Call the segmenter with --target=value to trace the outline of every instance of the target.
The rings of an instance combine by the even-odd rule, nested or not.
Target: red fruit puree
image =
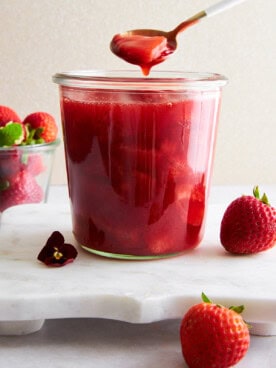
[[[166,32],[154,30],[135,30],[115,35],[111,41],[110,48],[113,53],[127,62],[140,66],[141,69],[144,75],[149,75],[151,68],[156,65],[164,61],[170,55],[176,51],[177,45],[176,39],[177,35],[198,22],[200,18],[194,17],[183,22],[170,32]]]
[[[86,89],[61,86],[61,105],[69,189],[72,208],[73,224],[73,232],[78,242],[87,249],[110,256],[123,255],[137,257],[158,257],[176,254],[197,246],[203,235],[205,212],[213,154],[218,108],[220,96],[219,92],[194,90],[188,91],[115,90]]]
[[[149,37],[138,35],[130,35],[124,36],[119,34],[114,36],[111,44],[111,48],[112,52],[129,63],[134,64],[140,66],[144,75],[149,75],[150,70],[153,66],[158,64],[162,62],[171,54],[175,51],[175,47],[172,47],[165,37],[161,36]]]

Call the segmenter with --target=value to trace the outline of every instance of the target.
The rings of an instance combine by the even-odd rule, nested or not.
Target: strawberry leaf
[[[0,147],[7,147],[21,144],[24,138],[24,134],[22,126],[20,123],[12,122],[8,122],[4,127],[0,127]]]
[[[265,204],[270,205],[268,199],[267,195],[265,194],[267,193],[264,193],[261,199],[261,201]]]
[[[234,311],[239,314],[241,314],[243,312],[244,308],[244,306],[242,305],[238,306],[230,306],[229,309]]]
[[[234,311],[239,314],[241,314],[242,313],[244,309],[244,305],[240,305],[238,306],[230,306],[229,309]],[[208,303],[212,303],[212,302],[202,291],[201,297],[203,302]],[[215,305],[220,308],[222,307],[222,305],[218,304]]]
[[[203,302],[207,303],[211,303],[211,300],[206,296],[207,295],[202,292],[201,297]]]
[[[253,194],[256,199],[260,199],[259,187],[257,186],[256,185],[253,189]]]
[[[265,204],[270,205],[268,198],[265,192],[262,196],[261,198],[260,196],[259,187],[257,186],[256,185],[253,189],[253,194],[255,198],[260,200],[261,202]]]

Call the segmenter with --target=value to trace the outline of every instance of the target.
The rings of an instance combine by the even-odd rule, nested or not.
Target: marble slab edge
[[[48,289],[48,294],[39,293],[39,286],[36,293],[20,292],[18,288],[16,293],[7,297],[1,291],[1,278],[0,280],[0,335],[21,335],[36,332],[42,327],[45,319],[74,318],[99,318],[112,319],[132,323],[149,323],[167,319],[180,319],[188,308],[192,305],[199,302],[199,297],[191,292],[171,293],[151,296],[145,292],[133,293],[128,289],[121,289],[113,294],[112,289],[93,294],[86,293],[84,287],[79,292],[77,288],[70,292],[70,288],[62,291],[62,281],[57,278],[57,283],[52,291]],[[24,245],[18,237],[17,233],[13,229],[14,225],[13,220],[15,212],[18,219],[22,220],[22,229],[26,224],[30,215],[35,216],[36,224],[41,231],[52,229],[54,219],[49,217],[52,211],[58,210],[55,206],[44,205],[42,206],[30,205],[22,208],[12,209],[2,218],[1,231],[1,239],[10,239],[21,249],[16,254],[20,264],[25,256],[24,262],[30,263],[30,268],[32,273],[30,282],[39,281],[41,274],[45,276],[47,269],[31,263],[25,253]],[[265,298],[252,298],[252,301],[241,293],[234,298],[229,298],[227,294],[215,293],[215,287],[211,297],[217,302],[225,305],[246,303],[246,313],[243,318],[251,325],[250,333],[258,335],[276,335],[276,302],[275,295]],[[71,231],[69,206],[58,206],[59,228],[69,235]],[[84,270],[93,258],[94,266],[100,268],[106,261],[83,252],[80,256],[79,266]],[[112,267],[119,267],[126,268],[126,274],[131,269],[130,262],[113,261],[110,271],[112,275]],[[72,273],[78,276],[73,264],[66,266],[63,272],[63,278]],[[159,275],[153,273],[153,277],[156,277],[156,288],[161,279]],[[20,269],[17,269],[18,275],[13,279],[16,281],[20,280]],[[144,272],[149,272],[151,266],[145,266]],[[179,264],[172,260],[172,269]],[[7,265],[7,270],[12,264],[13,258]],[[36,216],[41,212],[45,214],[42,216]],[[29,230],[29,235],[36,235]],[[5,230],[9,236],[5,238]],[[139,262],[134,262],[136,268]],[[153,262],[152,269],[157,264]],[[47,227],[44,223],[48,219]],[[28,279],[26,279],[26,285],[28,285]],[[169,262],[165,260],[160,262]]]

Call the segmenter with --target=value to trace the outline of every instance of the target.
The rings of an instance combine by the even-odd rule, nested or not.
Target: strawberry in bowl
[[[7,106],[0,106],[0,213],[12,206],[23,204],[44,202],[46,199],[55,150],[59,143],[57,136],[58,130],[57,124],[52,116],[47,113],[41,112],[30,114],[25,119],[21,120],[17,113]]]

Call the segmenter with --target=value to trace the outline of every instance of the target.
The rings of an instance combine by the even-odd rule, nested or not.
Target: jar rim
[[[142,76],[141,71],[127,70],[106,70],[89,69],[85,70],[75,70],[56,73],[52,78],[54,83],[56,83],[62,86],[86,88],[98,88],[141,89],[149,88],[158,89],[196,89],[220,87],[224,86],[227,82],[227,78],[221,74],[206,72],[180,71],[152,71],[150,76]]]

